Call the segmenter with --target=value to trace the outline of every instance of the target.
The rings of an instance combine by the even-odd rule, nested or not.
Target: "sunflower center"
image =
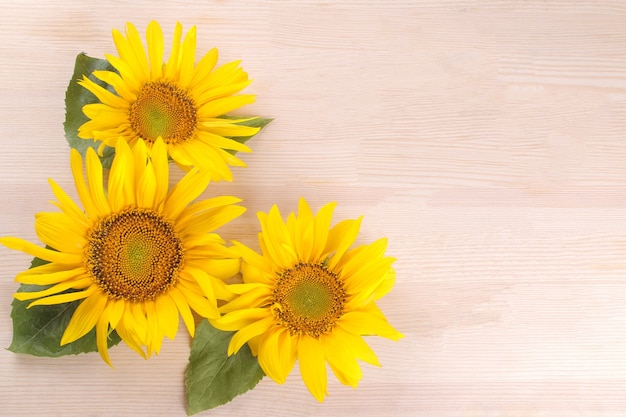
[[[85,256],[85,265],[99,286],[112,299],[123,299],[134,302],[152,299],[168,290],[178,280],[178,273],[183,263],[183,248],[172,224],[152,210],[133,208],[105,217],[89,232]]]
[[[185,91],[174,84],[167,82],[160,81],[146,83],[138,94],[137,99],[130,107],[129,118],[131,126],[140,137],[149,142],[154,142],[159,136],[168,144],[183,142],[192,137],[195,131],[197,122],[196,107],[194,101]]]
[[[277,279],[273,293],[273,312],[278,323],[286,326],[291,334],[307,334],[316,338],[325,333],[331,331],[337,319],[342,316],[346,294],[342,283],[337,275],[321,264],[305,263],[299,263],[292,268],[282,272]]]

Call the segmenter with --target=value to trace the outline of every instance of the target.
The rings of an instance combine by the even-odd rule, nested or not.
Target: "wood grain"
[[[198,26],[198,49],[220,48],[220,63],[238,59],[254,80],[248,91],[257,95],[257,102],[241,111],[277,119],[251,143],[254,153],[243,156],[249,168],[235,170],[235,182],[214,184],[205,195],[232,194],[243,198],[249,212],[222,230],[222,236],[255,245],[256,213],[277,203],[285,213],[296,208],[298,196],[304,196],[317,208],[331,200],[339,202],[336,220],[365,215],[360,243],[388,236],[398,275],[397,287],[380,304],[391,322],[407,336],[399,343],[370,339],[384,367],[363,366],[363,381],[355,391],[330,378],[328,401],[319,405],[307,392],[296,370],[282,387],[265,378],[255,390],[205,414],[217,416],[626,416],[626,207],[626,3],[618,0],[327,1],[172,1],[162,4],[146,0],[98,2],[0,0],[0,142],[0,193],[3,197],[0,233],[36,240],[32,219],[36,212],[52,210],[48,177],[72,191],[68,149],[63,136],[64,94],[78,52],[100,57],[114,51],[110,31],[130,21],[143,28],[153,18],[160,21],[169,39],[175,21]],[[175,340],[166,342],[159,357],[144,361],[123,345],[110,351],[116,369],[109,369],[95,353],[58,359],[34,358],[0,350],[0,415],[185,416],[183,378],[190,338],[182,331]],[[28,256],[0,248],[0,347],[11,341],[10,303],[16,286],[12,278],[29,264]]]

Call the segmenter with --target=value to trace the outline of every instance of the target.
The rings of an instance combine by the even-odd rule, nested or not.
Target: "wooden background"
[[[258,95],[257,102],[240,112],[277,118],[251,145],[255,152],[243,156],[249,168],[235,170],[235,183],[214,184],[205,195],[233,194],[242,198],[249,211],[240,220],[222,229],[223,236],[256,245],[256,213],[276,203],[286,212],[295,209],[301,195],[316,208],[333,199],[339,203],[335,220],[365,215],[360,243],[389,236],[389,254],[397,258],[398,285],[380,304],[391,322],[407,336],[399,342],[369,338],[384,367],[363,366],[364,377],[357,391],[343,386],[331,376],[327,401],[320,405],[310,396],[295,370],[283,387],[265,378],[256,389],[202,416],[626,416],[626,2],[597,0],[255,1],[36,1],[0,1],[0,157],[1,235],[16,235],[36,241],[33,215],[40,211],[53,211],[47,177],[52,177],[74,196],[63,129],[65,91],[78,52],[98,57],[115,52],[110,31],[133,21],[143,33],[149,19],[159,20],[169,41],[176,19],[187,28],[197,24],[199,52],[218,46],[222,64],[238,58],[255,81],[247,91]],[[122,344],[111,351],[114,371],[93,354],[57,359],[34,358],[0,350],[0,414],[14,416],[185,416],[183,377],[189,350],[189,336],[182,330],[174,341],[166,341],[160,356],[146,362]],[[10,345],[12,326],[9,318],[15,275],[29,265],[29,256],[0,248],[0,348]]]

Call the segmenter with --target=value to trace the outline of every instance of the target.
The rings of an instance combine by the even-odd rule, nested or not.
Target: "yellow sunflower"
[[[196,33],[195,26],[187,33],[181,45],[182,25],[176,24],[171,54],[167,62],[163,63],[164,41],[161,29],[157,22],[151,21],[147,28],[147,55],[137,30],[131,23],[126,24],[126,37],[117,30],[113,30],[113,37],[119,56],[106,55],[107,60],[117,71],[94,71],[93,75],[113,88],[115,93],[111,92],[85,77],[79,83],[97,97],[99,103],[84,105],[83,112],[90,120],[80,127],[78,134],[79,138],[101,141],[99,154],[106,145],[114,147],[120,136],[133,146],[139,141],[145,141],[150,148],[159,136],[165,142],[169,156],[182,167],[196,166],[212,173],[212,180],[233,180],[229,167],[246,165],[227,150],[250,152],[249,147],[227,137],[243,137],[255,135],[260,128],[241,126],[236,124],[249,119],[226,119],[218,117],[254,101],[254,95],[235,95],[251,83],[247,75],[239,66],[239,61],[230,62],[214,70],[219,55],[216,49],[212,49],[195,65]]]
[[[242,214],[246,209],[232,204],[241,200],[227,195],[192,203],[205,189],[210,181],[209,174],[194,168],[184,176],[176,186],[168,190],[169,167],[165,145],[159,138],[149,151],[141,141],[131,150],[128,144],[120,138],[108,180],[108,197],[104,190],[102,166],[93,149],[89,149],[86,158],[86,182],[83,174],[82,159],[76,149],[71,152],[71,166],[76,186],[84,211],[51,179],[50,184],[58,202],[53,202],[62,211],[38,213],[35,222],[36,232],[41,241],[52,249],[45,248],[16,237],[1,237],[0,242],[9,248],[21,251],[50,262],[17,274],[17,282],[51,287],[35,292],[18,292],[13,296],[19,300],[34,300],[28,307],[58,304],[81,300],[62,336],[61,345],[74,342],[96,327],[97,345],[100,355],[110,365],[106,338],[113,328],[127,344],[145,358],[159,352],[164,335],[173,340],[177,332],[180,314],[190,334],[194,335],[195,325],[191,310],[206,318],[219,318],[216,298],[230,299],[224,280],[238,273],[241,261],[218,235],[210,232]]]
[[[221,330],[236,331],[228,346],[228,355],[234,354],[247,342],[265,373],[275,381],[282,384],[298,359],[302,379],[315,398],[322,402],[327,392],[326,362],[342,384],[356,387],[362,375],[357,359],[380,366],[375,354],[363,339],[362,335],[377,335],[394,340],[403,337],[387,321],[375,303],[392,288],[395,281],[395,272],[391,266],[395,259],[384,255],[387,243],[385,239],[350,249],[358,234],[360,219],[343,221],[330,228],[334,203],[327,204],[314,216],[305,199],[299,201],[298,216],[291,212],[285,224],[277,207],[273,206],[268,213],[259,213],[261,228],[259,239],[262,255],[235,241],[242,256],[242,272],[244,284],[231,284],[231,290],[239,295],[219,309],[226,315],[211,322]]]

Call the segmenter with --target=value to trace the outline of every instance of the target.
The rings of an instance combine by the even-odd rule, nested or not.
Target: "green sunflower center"
[[[343,309],[346,296],[343,284],[336,273],[329,270],[321,264],[305,263],[299,263],[292,268],[284,271],[280,274],[276,282],[273,293],[273,310],[278,323],[287,327],[291,334],[307,334],[313,337],[317,337],[332,330],[336,321],[343,315]]]
[[[138,94],[137,99],[130,107],[129,118],[131,126],[140,137],[149,142],[154,142],[159,136],[168,144],[183,142],[192,137],[195,131],[197,123],[196,107],[194,101],[185,91],[174,84],[167,82],[160,81],[146,83]]]
[[[101,220],[88,234],[85,256],[85,265],[99,286],[112,299],[123,299],[134,302],[152,299],[165,292],[177,282],[179,271],[183,264],[183,248],[172,224],[152,210],[132,208],[122,212],[113,214]]]

